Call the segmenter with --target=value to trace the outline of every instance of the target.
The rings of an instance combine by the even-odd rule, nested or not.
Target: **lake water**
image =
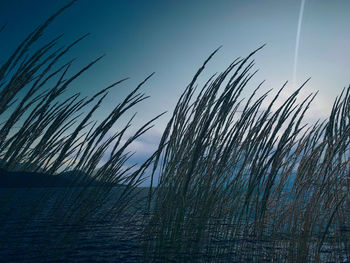
[[[117,216],[119,211],[115,201],[120,197],[121,188],[113,188],[105,200],[106,195],[100,188],[92,187],[86,189],[78,187],[74,188],[40,188],[0,189],[0,262],[60,262],[64,261],[75,262],[143,262],[143,248],[141,244],[144,240],[143,233],[144,211],[145,203],[141,202],[129,209],[126,216]],[[211,241],[211,245],[219,247],[222,252],[233,245],[239,244],[241,255],[244,254],[240,261],[233,261],[240,255],[221,253],[222,259],[216,258],[209,258],[205,253],[196,257],[201,259],[200,262],[209,262],[213,260],[221,262],[237,262],[252,262],[253,255],[257,253],[257,247],[261,250],[258,255],[265,255],[257,262],[271,262],[271,251],[287,251],[289,240],[280,238],[263,240],[258,244],[252,239],[240,239],[232,241],[223,240],[218,236]],[[347,248],[340,246],[337,251],[325,245],[322,251],[324,258],[332,257],[347,259]],[[142,199],[147,196],[148,189],[141,189],[137,197]],[[275,262],[283,262],[283,257],[279,256]],[[173,250],[175,257],[174,262],[176,262],[177,252]],[[217,223],[223,225],[222,221]]]
[[[91,203],[91,199],[83,198],[77,199],[74,193],[79,193],[83,189],[77,188],[68,190],[63,188],[31,188],[11,189],[0,189],[0,262],[41,262],[61,260],[79,262],[91,262],[91,260],[101,262],[139,262],[142,251],[140,245],[142,215],[141,210],[135,206],[132,220],[120,217],[115,218],[113,213],[118,211],[111,200],[116,199],[120,193],[120,189],[112,189],[109,200],[103,200],[103,207],[89,207],[95,209],[94,218],[88,218],[83,210],[79,211],[77,204],[71,200],[79,201],[79,206],[83,206],[85,201]],[[98,192],[90,188],[91,196]],[[94,198],[95,203],[102,200]],[[103,215],[101,211],[109,211]],[[144,190],[141,195],[146,194]]]

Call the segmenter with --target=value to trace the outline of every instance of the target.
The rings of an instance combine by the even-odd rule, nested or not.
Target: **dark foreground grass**
[[[144,180],[143,173],[152,161],[152,157],[144,163],[136,167],[126,164],[132,154],[128,152],[128,146],[150,129],[158,116],[142,125],[130,138],[125,138],[125,134],[129,132],[134,116],[125,124],[120,121],[134,106],[148,98],[140,90],[144,84],[152,75],[149,76],[133,90],[102,120],[94,121],[93,116],[111,89],[122,84],[126,79],[116,81],[89,98],[77,93],[69,97],[63,95],[74,81],[87,71],[103,57],[97,58],[77,72],[71,73],[69,69],[73,62],[61,62],[70,50],[87,36],[83,36],[66,46],[58,47],[60,36],[40,46],[42,34],[54,19],[76,1],[72,1],[60,10],[32,32],[26,38],[0,67],[0,167],[4,172],[21,171],[25,174],[36,173],[53,175],[61,173],[65,175],[69,172],[73,185],[83,185],[83,187],[65,187],[66,193],[52,201],[51,190],[46,191],[33,205],[27,219],[28,224],[38,216],[48,201],[53,202],[51,214],[55,214],[58,223],[73,225],[83,225],[98,213],[101,218],[108,216],[109,220],[117,221],[135,202],[135,189]],[[113,186],[123,185],[120,193],[108,210],[102,211],[101,206],[108,198]],[[74,238],[68,232],[56,237],[58,243],[71,247]],[[68,202],[68,209],[60,209]],[[5,209],[7,204],[3,202],[1,208]],[[84,182],[76,182],[84,177]],[[108,158],[101,159],[108,154]]]
[[[242,92],[254,75],[252,57],[259,49],[242,59],[235,60],[224,72],[212,76],[201,89],[196,90],[197,81],[206,65],[217,51],[210,55],[183,93],[163,134],[158,150],[140,167],[125,167],[130,155],[126,148],[149,129],[158,116],[140,128],[127,141],[123,140],[132,120],[123,125],[119,124],[121,118],[135,105],[148,97],[139,91],[150,76],[143,81],[102,120],[93,122],[93,116],[111,89],[126,80],[117,81],[89,98],[81,98],[80,93],[67,98],[62,95],[74,81],[102,58],[98,58],[79,71],[68,76],[72,61],[65,63],[59,62],[84,36],[65,47],[57,48],[59,37],[35,50],[33,46],[53,19],[71,5],[73,1],[32,32],[0,68],[0,167],[9,172],[19,170],[51,175],[71,171],[90,179],[83,187],[66,188],[46,213],[54,216],[55,220],[72,225],[91,224],[91,218],[97,221],[105,218],[119,225],[121,217],[131,219],[136,213],[134,207],[139,211],[145,210],[142,241],[144,261],[207,262],[342,262],[350,260],[349,203],[350,88],[346,89],[338,96],[328,119],[312,124],[305,125],[303,119],[316,94],[301,99],[299,94],[304,84],[287,99],[280,98],[287,83],[274,95],[269,91],[260,96],[261,85],[246,99],[242,99]],[[145,171],[153,163],[153,170],[147,204],[139,200],[136,189],[145,178]],[[28,223],[43,212],[52,192],[48,190],[31,206],[27,218]],[[75,242],[71,232],[62,231],[50,249],[64,245],[69,248]],[[100,210],[109,199],[112,186],[124,185],[108,210]],[[157,187],[153,189],[155,172],[160,172]],[[109,160],[101,165],[101,158],[110,150]],[[6,208],[6,200],[2,200],[0,209]],[[119,130],[111,135],[111,129],[117,126]],[[97,180],[103,186],[91,187]],[[65,252],[57,257],[64,260]]]
[[[349,182],[350,88],[344,90],[335,102],[329,119],[312,125],[303,125],[303,118],[316,94],[311,94],[305,98],[299,98],[299,94],[305,83],[288,98],[278,104],[277,109],[272,110],[287,83],[273,96],[268,92],[259,97],[255,96],[261,85],[245,101],[241,96],[241,92],[255,73],[250,73],[253,63],[250,59],[258,49],[244,59],[236,60],[222,73],[211,78],[200,90],[198,95],[194,97],[197,78],[216,51],[209,58],[199,70],[179,100],[163,135],[155,165],[159,172],[159,181],[154,198],[154,210],[146,233],[151,238],[145,245],[150,260],[189,262],[193,261],[226,262],[232,261],[305,262],[333,261],[338,263],[349,259],[349,231],[343,231],[349,227]],[[270,103],[265,102],[270,97]]]

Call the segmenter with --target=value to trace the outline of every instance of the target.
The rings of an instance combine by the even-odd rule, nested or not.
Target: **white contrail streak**
[[[297,70],[298,58],[299,48],[300,38],[301,28],[303,17],[304,10],[305,0],[302,0],[301,3],[299,15],[297,31],[296,40],[295,53],[294,58],[293,77],[293,85],[296,86],[296,80]]]

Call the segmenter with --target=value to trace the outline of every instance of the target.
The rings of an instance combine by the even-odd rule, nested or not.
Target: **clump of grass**
[[[116,132],[110,133],[128,111],[148,97],[139,90],[151,75],[142,82],[100,122],[93,121],[93,115],[103,102],[110,89],[123,83],[126,79],[120,80],[101,90],[90,98],[83,98],[77,93],[67,98],[62,95],[72,83],[103,58],[97,58],[68,78],[68,74],[73,61],[61,64],[61,59],[86,36],[81,37],[67,46],[58,49],[60,36],[33,51],[33,44],[38,42],[45,29],[61,13],[76,1],[71,1],[30,34],[0,68],[0,167],[8,171],[16,170],[19,165],[25,171],[53,174],[69,171],[74,178],[82,172],[88,179],[82,188],[65,188],[65,193],[49,208],[45,205],[52,200],[52,191],[47,190],[33,205],[28,220],[42,214],[44,208],[59,223],[82,226],[100,218],[112,221],[123,215],[128,219],[134,216],[137,188],[144,179],[145,170],[154,162],[148,201],[149,215],[145,229],[145,260],[188,262],[201,261],[260,261],[295,262],[344,261],[349,259],[349,231],[343,231],[349,224],[349,197],[350,88],[344,90],[336,100],[329,118],[312,125],[303,125],[303,119],[316,94],[301,99],[299,94],[306,82],[289,97],[276,106],[287,83],[272,97],[270,90],[259,96],[263,82],[244,100],[241,93],[254,75],[252,57],[260,48],[243,59],[236,59],[224,72],[212,76],[198,92],[196,88],[197,80],[217,50],[209,56],[180,97],[173,114],[163,134],[158,150],[138,168],[131,166],[124,168],[132,155],[126,151],[130,144],[149,130],[160,115],[147,122],[125,141],[125,135],[132,124],[133,117]],[[68,230],[59,237],[55,245],[73,246],[75,239]],[[118,197],[112,200],[113,205],[105,210],[104,204],[111,201],[109,193],[114,185],[121,185]],[[159,171],[160,179],[154,192],[154,173]],[[109,159],[100,166],[102,158],[110,148]],[[100,187],[90,187],[97,179],[100,183]],[[6,200],[1,203],[6,206]]]
[[[148,98],[140,89],[153,74],[149,76],[143,81],[129,94],[102,120],[98,122],[92,119],[95,112],[100,106],[111,89],[123,83],[126,79],[119,80],[98,92],[90,98],[82,98],[80,92],[66,98],[63,94],[73,82],[103,58],[103,56],[97,58],[77,72],[68,77],[69,70],[73,60],[62,64],[61,59],[87,35],[81,37],[64,47],[57,47],[60,36],[34,50],[32,45],[39,42],[41,36],[52,21],[76,1],[72,1],[57,12],[44,23],[27,36],[5,63],[0,66],[0,115],[1,119],[0,134],[0,167],[10,172],[16,170],[19,165],[23,171],[57,174],[67,171],[75,171],[79,174],[83,173],[88,180],[84,182],[84,187],[75,188],[65,188],[66,194],[56,200],[49,213],[57,217],[57,222],[75,225],[83,225],[98,214],[102,218],[108,216],[111,221],[125,213],[135,200],[135,190],[144,179],[144,172],[151,163],[152,157],[138,168],[127,164],[131,156],[128,152],[128,146],[150,129],[155,121],[161,114],[147,122],[126,140],[125,135],[132,125],[133,116],[124,126],[120,124],[120,119],[136,105]],[[101,211],[100,207],[105,203],[112,188],[121,184],[119,196],[108,211]],[[52,193],[48,190],[31,211],[34,218],[44,206]],[[108,161],[101,162],[107,151],[110,151]],[[67,199],[71,205],[67,208],[62,209]],[[96,181],[100,182],[98,187],[89,187]],[[74,172],[70,175],[75,178]],[[116,124],[119,128],[116,132]]]
[[[306,82],[276,109],[272,110],[287,83],[278,92],[269,103],[265,103],[270,91],[257,98],[256,93],[261,87],[262,82],[246,101],[241,98],[242,91],[254,74],[249,72],[253,66],[251,58],[260,48],[244,59],[237,59],[223,72],[210,78],[195,97],[196,81],[208,62],[217,51],[213,52],[196,74],[182,95],[164,132],[153,171],[159,170],[159,181],[155,193],[150,190],[149,202],[153,199],[154,207],[147,231],[146,254],[150,260],[171,260],[186,262],[206,259],[211,262],[223,260],[250,261],[272,260],[296,262],[321,261],[322,249],[329,230],[333,228],[338,238],[342,236],[335,221],[340,220],[344,226],[347,216],[343,212],[347,191],[340,190],[349,170],[349,154],[348,150],[349,136],[349,90],[335,102],[331,115],[328,121],[309,127],[302,125],[303,118],[316,94],[311,94],[297,104],[299,93]],[[342,246],[346,243],[342,237]]]

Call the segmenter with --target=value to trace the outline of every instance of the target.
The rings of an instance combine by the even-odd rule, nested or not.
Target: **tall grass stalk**
[[[84,97],[77,93],[69,97],[63,95],[69,88],[72,83],[103,58],[103,56],[97,58],[72,75],[68,76],[73,61],[61,63],[62,58],[74,47],[88,35],[83,36],[64,47],[57,47],[60,36],[34,50],[33,44],[40,43],[41,36],[52,21],[76,1],[71,1],[31,33],[27,37],[0,68],[0,116],[1,120],[0,133],[0,167],[8,172],[14,171],[19,169],[23,172],[38,172],[51,175],[69,171],[74,185],[84,185],[80,187],[70,187],[63,189],[66,193],[56,200],[47,213],[56,218],[56,223],[82,226],[96,217],[115,220],[127,212],[136,200],[135,190],[144,179],[144,171],[152,162],[152,157],[138,168],[127,163],[131,155],[128,151],[129,146],[152,127],[154,122],[161,114],[144,124],[129,139],[125,136],[132,124],[133,116],[127,124],[122,124],[120,119],[126,115],[134,106],[148,98],[140,89],[153,74],[143,81],[118,104],[114,108],[105,118],[97,122],[92,119],[95,112],[100,106],[111,89],[122,84],[126,79],[117,81],[98,92],[90,98]],[[45,209],[49,209],[46,205],[52,198],[52,193],[49,188],[31,209],[32,213],[28,219],[28,224]],[[108,199],[110,190],[115,186],[120,186],[120,196],[107,212],[100,209]],[[58,245],[72,246],[74,242],[68,229],[62,239],[56,237]],[[84,174],[84,182],[73,182],[82,178]],[[71,206],[65,208],[67,200]],[[107,160],[102,161],[109,151]],[[98,187],[93,185],[98,181]]]
[[[132,219],[135,214],[135,204],[147,207],[138,201],[137,188],[145,179],[146,170],[153,164],[148,200],[148,212],[144,229],[144,259],[151,262],[158,261],[194,262],[198,261],[219,262],[241,261],[256,262],[316,262],[329,261],[342,262],[350,260],[350,235],[348,231],[350,202],[349,196],[350,88],[344,89],[335,101],[328,119],[305,125],[304,118],[316,94],[301,97],[300,93],[307,81],[287,98],[281,98],[287,82],[273,95],[273,91],[262,92],[263,81],[245,100],[242,95],[255,74],[253,56],[261,47],[242,59],[235,59],[222,73],[213,75],[198,91],[197,82],[205,68],[218,50],[214,51],[199,69],[181,96],[163,134],[157,151],[139,166],[127,165],[133,153],[128,153],[128,147],[152,127],[154,122],[161,114],[144,124],[131,136],[125,140],[134,117],[121,126],[120,121],[134,106],[148,98],[141,90],[152,74],[143,81],[100,121],[94,121],[93,117],[111,89],[124,83],[126,79],[116,81],[89,98],[77,93],[69,97],[63,95],[73,83],[104,57],[99,57],[69,76],[74,61],[60,62],[87,34],[64,47],[58,47],[61,35],[35,49],[34,44],[40,43],[41,36],[52,21],[76,1],[72,1],[57,12],[28,36],[0,68],[0,168],[8,172],[17,171],[49,174],[70,173],[70,177],[83,180],[81,187],[65,187],[62,197],[55,199],[51,190],[46,189],[30,208],[27,221],[48,213],[56,222],[66,226],[66,231],[54,237],[56,248],[62,246],[74,249],[75,239],[68,226],[83,226],[99,220],[120,223],[120,218]],[[118,197],[110,200],[110,193],[113,186],[120,186]],[[5,215],[12,215],[5,208],[9,198],[0,202]],[[157,172],[159,180],[156,189],[155,177]],[[113,202],[106,210],[104,204]],[[44,257],[50,251],[42,251]],[[97,180],[100,186],[93,187]],[[107,154],[109,159],[101,161]],[[4,27],[0,27],[2,35]]]
[[[341,232],[340,226],[348,224],[347,210],[349,206],[347,185],[349,169],[349,88],[336,100],[329,119],[312,125],[304,125],[303,119],[316,94],[311,94],[302,100],[299,94],[307,82],[283,101],[280,96],[287,83],[272,98],[269,91],[260,96],[255,95],[261,88],[262,82],[246,101],[241,97],[242,92],[256,72],[251,72],[254,63],[251,58],[261,47],[243,59],[237,59],[223,72],[210,78],[195,96],[197,79],[217,50],[212,53],[195,75],[177,103],[172,117],[163,134],[153,171],[159,170],[159,180],[156,192],[150,191],[149,198],[154,207],[146,233],[150,237],[145,244],[145,254],[151,260],[186,262],[204,260],[211,262],[233,260],[239,262],[246,260],[257,262],[261,260],[299,262],[326,260],[325,254],[333,260],[341,259],[338,253],[323,254],[325,247],[347,245],[348,235]],[[337,242],[324,243],[332,236]]]

